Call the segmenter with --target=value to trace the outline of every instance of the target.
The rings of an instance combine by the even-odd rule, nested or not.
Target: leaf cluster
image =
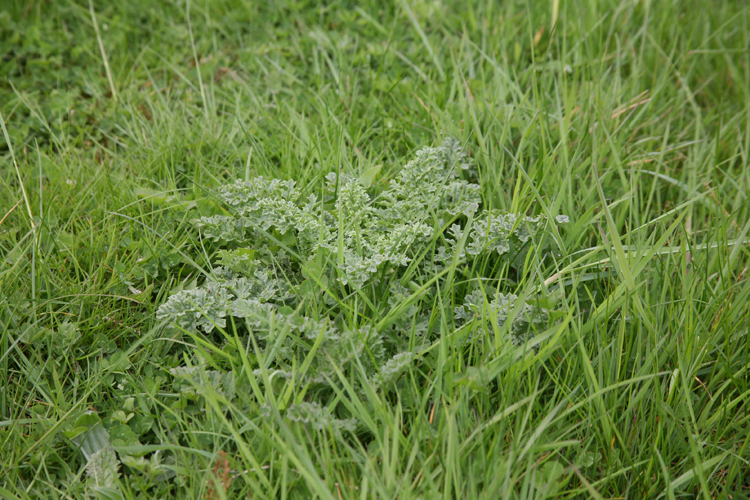
[[[318,390],[322,405],[338,371],[356,365],[372,389],[388,393],[436,338],[438,327],[435,304],[440,289],[452,288],[455,302],[455,328],[459,328],[479,317],[495,317],[495,326],[478,322],[475,327],[488,332],[501,331],[508,321],[507,338],[518,343],[549,319],[546,311],[507,291],[508,275],[520,273],[532,249],[545,250],[550,238],[542,238],[549,220],[543,215],[529,216],[498,211],[480,211],[479,185],[463,179],[460,174],[470,167],[471,160],[455,139],[446,139],[440,146],[423,148],[379,191],[366,188],[359,179],[343,175],[328,174],[320,196],[310,195],[305,200],[295,182],[257,178],[236,181],[216,193],[231,215],[216,215],[193,220],[203,236],[216,242],[215,266],[202,285],[173,294],[157,311],[157,316],[187,334],[217,334],[239,342],[254,356],[274,359],[267,367],[275,380],[290,380]],[[289,407],[294,420],[321,424],[320,407]],[[449,283],[472,266],[481,270],[460,286]],[[383,319],[377,324],[358,320],[372,315]],[[334,419],[336,429],[352,428]],[[507,276],[503,281],[493,274],[499,270]],[[486,292],[495,298],[485,304]]]

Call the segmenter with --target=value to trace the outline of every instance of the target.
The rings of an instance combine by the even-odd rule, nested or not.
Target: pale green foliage
[[[517,266],[523,265],[527,253],[531,246],[530,241],[533,236],[544,229],[548,219],[542,215],[532,217],[507,213],[485,212],[476,218],[469,232],[466,245],[460,253],[459,258],[474,258],[483,254],[494,253],[501,255],[509,254],[513,263]],[[455,247],[463,235],[463,229],[455,223],[449,230],[450,237],[449,242],[451,247]],[[438,259],[448,263],[453,256],[450,249],[438,248]],[[555,220],[559,223],[568,221],[559,217]]]
[[[87,483],[89,487],[97,487],[114,488],[118,486],[117,479],[119,476],[119,469],[120,463],[112,447],[108,445],[95,453],[90,457],[86,465]]]
[[[252,275],[257,265],[257,261],[253,259],[254,252],[242,249],[237,249],[232,251],[224,250],[219,250],[217,253],[217,263],[241,275]]]
[[[60,324],[57,331],[47,330],[44,332],[50,337],[53,350],[57,353],[62,353],[75,344],[81,336],[81,333],[74,323],[71,323],[67,320]]]
[[[295,377],[304,384],[318,384],[327,385],[336,379],[336,367],[346,366],[357,359],[365,368],[368,375],[372,378],[375,371],[375,366],[383,362],[385,358],[385,349],[383,345],[383,337],[369,327],[363,327],[358,330],[345,329],[342,333],[337,328],[296,315],[291,315],[287,317],[276,315],[275,320],[280,322],[279,327],[286,330],[290,333],[298,333],[301,337],[311,340],[321,337],[320,355],[315,357],[307,374],[295,374],[289,366],[272,371],[272,377],[291,378]],[[282,353],[291,356],[291,339],[287,335],[288,341],[276,348]],[[258,337],[263,340],[267,340],[274,335],[271,331],[259,331]],[[262,371],[258,369],[253,373],[258,377],[262,376]]]
[[[388,190],[381,195],[380,212],[387,219],[424,220],[431,216],[430,211],[437,211],[439,216],[452,215],[475,210],[480,202],[479,186],[459,179],[460,170],[469,170],[470,160],[456,139],[447,139],[439,148],[425,148],[416,153],[416,158],[407,164],[396,179],[392,181]]]
[[[345,430],[350,432],[354,432],[356,425],[356,419],[336,419],[316,402],[302,402],[302,403],[290,406],[287,410],[285,416],[290,420],[300,422],[310,426],[316,430],[326,430],[331,429],[339,431]]]
[[[191,394],[205,394],[209,386],[212,391],[229,399],[233,398],[235,394],[235,380],[233,372],[223,373],[216,370],[206,370],[201,367],[179,367],[170,369],[170,373],[183,384],[180,389],[182,393]]]
[[[482,318],[490,322],[494,317],[498,329],[502,330],[510,316],[511,321],[508,338],[515,343],[521,343],[525,340],[525,335],[535,326],[545,323],[548,319],[548,310],[526,303],[516,295],[511,293],[505,294],[500,292],[496,293],[494,299],[485,304],[486,296],[481,290],[475,290],[466,296],[463,305],[454,308],[454,319],[460,324]],[[487,328],[492,329],[491,325]]]
[[[160,307],[157,313],[157,318],[161,319],[167,317],[171,319],[182,328],[190,330],[200,328],[209,333],[216,326],[223,327],[227,324],[225,318],[229,312],[228,303],[229,293],[226,288],[212,282],[208,282],[200,289],[183,291],[170,297],[168,301]]]
[[[267,310],[266,303],[272,300],[280,302],[289,296],[288,287],[284,281],[274,276],[273,271],[259,265],[258,261],[247,261],[248,276],[241,276],[226,268],[220,267],[215,270],[215,275],[204,284],[202,288],[183,291],[171,296],[158,310],[157,318],[161,319],[167,317],[171,319],[179,326],[187,330],[193,330],[197,328],[209,333],[217,326],[222,328],[226,326],[226,316],[232,314],[238,317],[254,317],[257,310]]]
[[[379,376],[374,378],[373,386],[377,388],[389,388],[400,376],[408,367],[412,363],[414,356],[412,352],[401,352],[394,356],[380,368]]]
[[[512,268],[519,267],[534,244],[533,238],[549,223],[545,217],[478,211],[481,200],[479,186],[460,178],[461,171],[469,169],[470,160],[457,141],[448,138],[440,147],[422,149],[380,192],[367,190],[357,179],[344,175],[328,174],[325,189],[336,197],[332,204],[311,196],[303,203],[301,192],[292,181],[255,179],[236,182],[219,190],[218,196],[234,215],[203,217],[195,221],[203,234],[225,247],[215,252],[217,266],[202,286],[174,294],[158,309],[157,318],[169,318],[173,324],[187,331],[214,332],[216,328],[227,329],[230,316],[241,333],[254,337],[245,341],[251,351],[257,344],[260,355],[273,355],[274,362],[267,370],[255,369],[256,378],[267,376],[267,384],[282,380],[323,389],[335,383],[341,371],[356,365],[375,391],[388,392],[415,362],[410,339],[419,337],[421,345],[429,345],[435,326],[426,304],[417,301],[380,332],[373,326],[354,326],[343,320],[357,294],[367,297],[370,307],[396,309],[415,293],[400,278],[409,267],[426,276],[448,267],[478,259],[501,258]],[[511,333],[516,341],[547,320],[546,310],[519,303],[517,296],[498,292],[488,307],[500,328],[513,314]],[[190,383],[184,390],[200,392],[207,385],[229,398],[235,387],[218,373],[196,368],[173,369],[173,375]],[[331,418],[316,402],[289,407],[287,417],[319,428],[346,428],[350,425]],[[468,294],[463,305],[454,309],[458,326],[481,315],[485,297],[476,291]],[[439,282],[422,294],[425,303],[437,292]],[[320,296],[328,310],[324,314],[312,307]],[[361,391],[363,381],[358,379],[350,383]],[[308,363],[305,373],[298,371],[303,362]],[[313,345],[317,346],[313,356],[307,359]],[[388,284],[381,290],[384,276]]]

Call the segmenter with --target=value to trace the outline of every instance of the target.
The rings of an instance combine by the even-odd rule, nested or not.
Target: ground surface
[[[363,2],[139,1],[106,2],[7,0],[0,7],[0,383],[0,496],[7,498],[441,498],[743,498],[750,494],[750,308],[748,275],[750,227],[750,13],[744,1],[425,1]],[[362,282],[345,282],[345,251],[362,252],[368,236],[341,237],[329,250],[317,250],[315,266],[298,260],[302,238],[271,224],[261,236],[234,243],[202,237],[192,219],[231,212],[214,195],[222,184],[259,176],[297,181],[300,207],[315,193],[314,211],[338,234],[351,225],[337,201],[346,179],[361,178],[374,207],[420,148],[439,145],[447,136],[456,138],[472,160],[460,179],[479,185],[480,206],[447,220],[433,211],[407,264],[382,264]],[[277,271],[284,267],[271,256],[286,252],[290,274],[279,277],[293,292],[286,306],[270,301],[269,331],[240,322],[176,330],[157,318],[157,309],[178,290],[204,286],[223,251],[239,247]],[[476,228],[502,211],[543,217],[543,228],[527,242],[523,262],[499,254],[455,255],[435,268],[437,249],[451,243],[460,250],[469,240],[449,237],[449,223]],[[366,334],[375,339],[355,357],[336,354],[338,334],[355,344]],[[521,296],[508,313],[517,320],[499,318],[499,294]],[[273,329],[293,317],[317,321],[306,337],[298,325]],[[511,342],[511,324],[524,328],[530,343]],[[327,192],[323,178],[333,171],[340,179]]]

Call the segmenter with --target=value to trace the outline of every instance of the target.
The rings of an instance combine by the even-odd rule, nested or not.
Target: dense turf
[[[382,498],[744,498],[750,495],[750,282],[746,271],[750,260],[750,11],[743,1],[415,1],[373,2],[131,1],[109,2],[5,0],[0,15],[0,498]],[[206,238],[191,221],[201,216],[231,213],[215,196],[222,185],[259,176],[297,181],[302,202],[317,194],[316,214],[328,213],[337,227],[347,225],[336,199],[344,183],[326,189],[326,175],[363,179],[376,206],[420,148],[439,145],[446,137],[456,137],[473,161],[461,178],[479,184],[480,208],[448,220],[432,214],[428,240],[407,265],[381,266],[374,282],[343,284],[344,245],[317,254],[315,267],[293,260],[301,241],[271,227],[263,240],[232,244]],[[244,246],[292,253],[287,285],[296,289],[295,312],[342,331],[382,335],[385,359],[407,347],[413,354],[388,385],[373,375],[372,354],[327,366],[325,383],[304,383],[321,362],[316,335],[306,338],[289,329],[261,339],[234,321],[212,331],[175,329],[157,319],[157,310],[176,291],[201,287],[225,249]],[[434,268],[436,251],[450,240],[449,224],[476,225],[484,209],[544,217],[551,222],[530,242],[524,263],[459,255]],[[549,311],[526,345],[510,342],[491,300],[495,292],[517,295]],[[456,311],[471,293],[479,299],[474,320],[461,319]],[[271,320],[293,313],[279,305]],[[569,216],[568,224],[551,224],[557,214]]]

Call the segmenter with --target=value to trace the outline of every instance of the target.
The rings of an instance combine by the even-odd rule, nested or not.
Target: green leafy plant
[[[520,332],[530,333],[549,318],[546,310],[507,292],[495,273],[520,273],[531,249],[541,250],[548,221],[543,215],[529,216],[493,211],[480,212],[480,186],[461,178],[462,171],[469,169],[470,159],[455,139],[447,139],[439,147],[422,149],[382,190],[366,189],[359,179],[343,175],[328,174],[321,199],[313,194],[304,200],[295,182],[257,178],[224,186],[217,195],[233,215],[217,215],[194,220],[197,228],[221,247],[215,252],[216,265],[200,287],[176,292],[158,309],[157,317],[186,332],[212,334],[219,330],[231,339],[230,324],[253,354],[272,357],[272,379],[294,379],[304,384],[326,386],[336,379],[336,370],[358,362],[374,390],[387,392],[416,360],[416,339],[423,350],[433,341],[436,325],[431,303],[460,265],[486,269],[484,287],[497,287],[488,309],[501,329],[510,317],[512,341],[523,342]],[[483,315],[484,293],[473,280],[466,286],[455,286],[457,296],[466,296],[454,312],[457,327]],[[288,418],[306,422],[336,422],[336,428],[349,429],[351,425],[328,419],[318,406],[290,406]],[[172,370],[173,374],[199,385],[201,377],[221,377],[219,373],[193,367]],[[376,325],[357,323],[354,312],[364,308],[379,317],[390,318]],[[221,388],[227,381],[217,379],[209,384]],[[394,315],[403,303],[413,304]]]
[[[110,434],[105,428],[98,416],[92,412],[85,412],[77,419],[71,429],[64,434],[79,448],[86,460],[86,489],[88,494],[96,498],[121,498],[118,481],[120,474],[120,463],[113,449],[110,439]]]

